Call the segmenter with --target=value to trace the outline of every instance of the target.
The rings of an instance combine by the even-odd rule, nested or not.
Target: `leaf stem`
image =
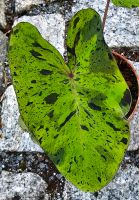
[[[104,29],[106,20],[108,12],[110,1],[111,0],[107,0],[107,4],[106,5],[104,14],[102,26],[104,31]]]

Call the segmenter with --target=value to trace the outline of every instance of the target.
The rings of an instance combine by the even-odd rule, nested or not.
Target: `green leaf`
[[[10,39],[9,56],[10,66],[13,78],[13,82],[18,100],[21,116],[28,129],[35,135],[41,146],[55,164],[61,173],[76,186],[84,191],[98,191],[112,180],[123,158],[129,142],[129,130],[128,123],[124,118],[124,113],[128,112],[131,99],[129,90],[104,40],[102,30],[101,21],[99,16],[93,9],[85,9],[77,13],[72,19],[69,26],[67,39],[68,63],[66,64],[58,51],[50,44],[42,38],[40,34],[34,26],[28,23],[20,23],[14,28]]]
[[[117,6],[126,7],[130,8],[139,7],[139,0],[112,0],[113,4],[115,4]]]

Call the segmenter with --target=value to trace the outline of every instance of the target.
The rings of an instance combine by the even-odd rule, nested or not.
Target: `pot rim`
[[[119,57],[120,59],[125,61],[131,69],[133,72],[136,78],[138,85],[138,96],[136,104],[132,112],[128,118],[126,119],[130,122],[132,120],[134,115],[137,110],[137,107],[139,103],[139,76],[138,76],[133,64],[132,65],[132,61],[129,60],[124,56],[118,53],[113,50],[112,49],[112,54]]]

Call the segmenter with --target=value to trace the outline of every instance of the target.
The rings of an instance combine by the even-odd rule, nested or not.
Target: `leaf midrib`
[[[76,83],[74,79],[70,79],[71,86],[71,90],[73,94],[73,97],[75,97],[75,106],[77,111],[76,114],[78,120],[77,120],[79,132],[80,133],[81,133],[81,132],[82,130],[80,124],[81,126],[81,119],[80,112],[81,114],[80,109],[80,98],[76,88]],[[81,134],[80,135],[79,133],[80,141],[79,139],[81,146],[83,145],[81,143],[82,139]]]

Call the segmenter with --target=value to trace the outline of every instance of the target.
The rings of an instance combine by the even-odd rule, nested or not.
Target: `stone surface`
[[[6,53],[7,47],[7,38],[0,30],[0,96],[2,95],[5,89],[4,73],[4,63],[6,59],[6,55],[7,51]]]
[[[4,29],[6,27],[6,23],[5,12],[5,4],[4,0],[0,0],[0,27]]]
[[[35,6],[41,4],[45,3],[44,2],[44,0],[15,0],[15,12],[18,13],[29,10],[31,7],[35,5]]]
[[[0,63],[3,63],[5,61],[7,50],[7,39],[8,39],[0,30]]]
[[[139,62],[133,62],[133,64],[137,73],[138,77],[139,80]]]
[[[130,143],[128,149],[128,150],[133,151],[131,150],[135,150],[139,148],[139,99],[137,105],[137,106],[133,115],[133,116],[130,121],[130,130],[131,136]],[[139,77],[139,63],[137,62],[131,62],[133,65],[138,77]],[[138,82],[139,84],[139,80],[138,78]]]
[[[0,143],[0,150],[13,151],[41,151],[42,153],[42,150],[37,144],[32,141],[30,136],[28,132],[23,131],[19,125],[18,121],[19,119],[19,113],[18,106],[13,86],[9,86],[4,94],[2,106],[2,113],[1,117],[2,119],[1,124],[2,122],[2,128],[0,132],[1,136]]]
[[[46,182],[42,180],[42,178],[36,174],[30,173],[17,173],[19,174],[3,171],[1,175],[0,176],[0,200],[11,200],[13,199],[18,200],[22,199],[23,200],[29,200],[29,199],[33,200],[37,200],[41,199],[46,200],[48,199],[48,196],[46,192],[47,186]]]
[[[15,21],[14,26],[18,23],[21,22],[28,22],[36,26],[44,38],[47,40],[53,45],[57,48],[62,55],[64,54],[64,46],[65,24],[64,19],[62,15],[58,13],[54,14],[44,14],[36,16],[24,16],[20,18]]]
[[[130,122],[130,130],[131,136],[130,143],[128,149],[128,150],[132,151],[133,150],[137,150],[139,147],[139,102],[138,100],[138,105],[134,113],[133,117]]]

